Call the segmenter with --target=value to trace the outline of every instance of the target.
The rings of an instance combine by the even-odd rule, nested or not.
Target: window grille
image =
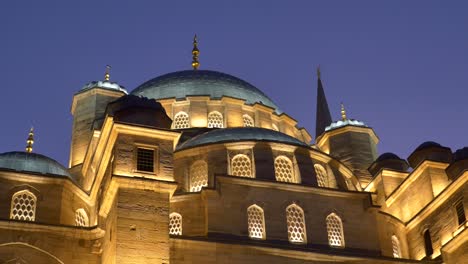
[[[307,243],[306,234],[306,229],[304,213],[302,209],[296,204],[292,204],[286,208],[286,214],[288,234],[288,238],[291,243]]]
[[[401,254],[400,243],[398,239],[394,234],[391,238],[392,242],[393,256],[395,258],[401,258],[402,256]]]
[[[265,227],[264,212],[262,208],[256,205],[252,205],[247,209],[248,223],[248,228],[249,236],[250,238],[259,239],[265,239],[266,236]]]
[[[460,201],[455,204],[455,209],[456,211],[458,224],[459,226],[464,224],[466,221],[466,216],[464,208],[463,201]]]
[[[285,156],[278,156],[275,160],[274,164],[276,180],[282,182],[296,182],[294,176],[293,164],[289,158]]]
[[[208,185],[208,171],[207,164],[204,160],[201,160],[194,162],[190,168],[190,191],[193,192],[197,192],[201,190],[203,186],[204,187]]]
[[[175,213],[171,213],[169,217],[169,234],[172,235],[182,235],[182,217],[180,214],[173,212]]]
[[[12,197],[10,216],[11,219],[29,221],[35,221],[35,216],[37,199],[34,194],[27,190],[17,191]]]
[[[251,160],[250,159],[247,155],[241,154],[237,154],[232,158],[231,163],[231,171],[232,175],[236,176],[247,177],[253,177]]]
[[[318,164],[314,164],[314,167],[316,174],[317,183],[319,187],[327,187],[328,185],[328,177],[327,173],[325,169],[322,165]]]
[[[82,208],[78,209],[77,208],[75,215],[75,225],[78,226],[86,227],[89,226],[89,220],[86,211]]]
[[[333,214],[328,215],[326,219],[327,230],[329,243],[330,246],[340,247],[344,247],[344,235],[342,222],[339,216],[338,217],[335,213],[331,213]]]
[[[253,118],[246,114],[244,114],[243,117],[243,121],[244,127],[254,127],[254,122]]]
[[[180,129],[189,128],[190,126],[189,119],[189,115],[186,113],[182,111],[180,112],[179,112],[174,116],[173,127],[176,129]]]
[[[137,171],[150,172],[154,172],[154,150],[152,149],[141,148],[137,148]]]
[[[208,128],[223,128],[224,126],[223,118],[222,114],[216,111],[209,113],[208,118]]]

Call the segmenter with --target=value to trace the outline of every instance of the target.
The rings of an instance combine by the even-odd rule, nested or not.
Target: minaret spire
[[[198,44],[197,40],[197,36],[195,33],[193,40],[192,58],[192,66],[194,70],[197,70],[200,64],[198,60],[198,57],[200,52],[197,46]]]
[[[106,70],[104,79],[106,80],[104,81],[109,81],[110,79],[110,71],[111,67],[110,65],[106,65]]]
[[[321,66],[317,67],[317,97],[316,108],[316,138],[320,136],[325,130],[325,128],[331,124],[332,120],[330,112],[323,87],[321,79],[321,74],[320,67]]]
[[[34,143],[34,134],[33,127],[31,127],[28,138],[27,137],[27,141],[26,152],[31,153],[33,149],[32,146]]]
[[[342,121],[348,120],[347,119],[347,117],[345,108],[343,103],[341,101],[341,115]]]

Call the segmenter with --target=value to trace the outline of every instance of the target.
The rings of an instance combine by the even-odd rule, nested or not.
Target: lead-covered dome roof
[[[281,113],[276,104],[261,91],[249,83],[231,75],[215,71],[207,70],[186,70],[166,74],[150,80],[144,83],[131,92],[131,94],[157,100],[170,98],[183,99],[189,96],[208,96],[213,99],[219,99],[224,96],[236,98],[245,100],[247,104],[251,104],[260,103],[274,109],[277,113]]]
[[[19,152],[13,152],[0,153],[0,169],[4,169],[11,170],[19,172],[28,172],[44,174],[49,174],[66,177],[71,177],[67,169],[55,160],[40,154],[35,153]]]

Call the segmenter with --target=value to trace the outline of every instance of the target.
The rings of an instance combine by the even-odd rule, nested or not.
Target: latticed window
[[[303,210],[297,204],[292,204],[286,208],[286,214],[288,233],[288,238],[290,242],[295,243],[307,243],[306,234],[305,218]]]
[[[204,187],[208,185],[208,171],[207,164],[204,160],[201,160],[194,162],[190,168],[190,191],[193,192],[197,192],[201,190],[203,186]]]
[[[252,205],[247,209],[248,223],[248,228],[249,236],[250,238],[261,239],[265,239],[266,236],[265,231],[265,227],[264,212],[262,208],[256,205]]]
[[[344,234],[343,229],[342,222],[339,216],[338,217],[335,213],[331,213],[331,214],[327,216],[326,221],[328,237],[329,245],[331,246],[340,247],[344,247]]]
[[[222,114],[216,111],[212,112],[210,112],[208,116],[208,128],[223,128],[224,126],[223,118]]]
[[[314,167],[316,174],[317,183],[319,187],[327,187],[328,185],[328,177],[327,173],[325,169],[322,165],[318,164],[314,164]]]
[[[35,215],[37,199],[34,194],[27,190],[23,190],[13,194],[11,203],[11,207],[10,218],[16,220],[35,221]]]
[[[173,127],[176,129],[181,129],[188,128],[190,127],[189,120],[189,115],[186,113],[182,111],[180,112],[179,112],[174,116]]]
[[[276,180],[278,181],[285,182],[296,182],[294,175],[293,165],[291,161],[288,157],[284,156],[278,156],[275,160],[274,164]]]
[[[169,217],[169,234],[174,235],[182,235],[182,217],[180,214],[173,212],[175,213],[171,213]]]
[[[243,117],[243,121],[244,127],[254,127],[254,122],[253,118],[246,114],[244,114]]]
[[[466,221],[466,216],[464,208],[463,201],[459,201],[455,204],[455,208],[457,216],[458,225],[463,225]]]
[[[232,158],[231,163],[231,174],[235,176],[249,177],[253,177],[251,160],[250,159],[247,155],[241,154],[237,154]]]
[[[77,226],[81,226],[85,227],[89,226],[89,220],[88,216],[86,212],[83,208],[79,208],[81,209],[77,209],[75,213],[75,225]]]
[[[392,242],[393,257],[397,258],[401,258],[402,257],[401,252],[400,243],[398,239],[394,234],[391,238]]]
[[[154,149],[141,148],[137,148],[137,171],[152,172],[154,172]]]

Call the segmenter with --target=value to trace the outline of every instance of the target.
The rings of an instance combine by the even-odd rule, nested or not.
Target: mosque
[[[34,131],[30,131],[25,151],[13,151],[0,154],[0,263],[70,264],[97,263],[181,263],[382,263],[468,263],[468,225],[466,213],[468,202],[468,147],[454,151],[435,142],[424,142],[405,159],[391,153],[378,154],[377,147],[379,139],[375,131],[364,122],[348,118],[343,105],[340,120],[332,121],[319,70],[317,81],[317,110],[315,138],[258,88],[234,76],[216,71],[199,69],[198,42],[194,38],[192,69],[169,73],[145,82],[130,92],[110,78],[109,69],[102,81],[90,82],[74,94],[71,106],[73,122],[69,164],[65,167],[53,159],[33,151]]]

